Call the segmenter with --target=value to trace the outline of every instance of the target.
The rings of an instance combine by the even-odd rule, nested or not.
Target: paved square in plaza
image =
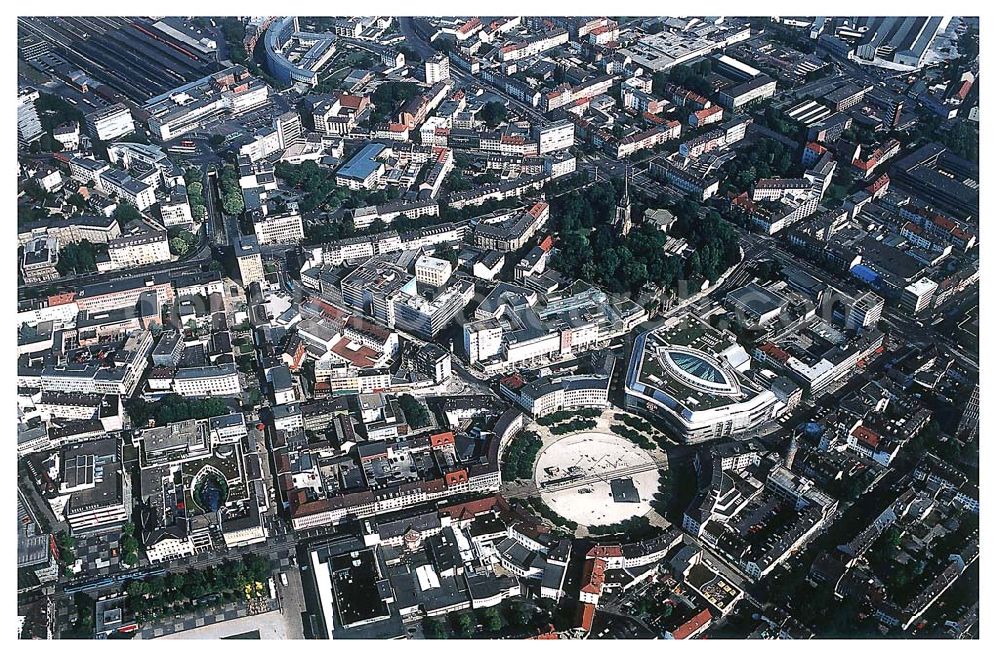
[[[650,509],[650,502],[657,491],[659,475],[654,459],[645,451],[624,438],[612,434],[592,431],[565,436],[548,445],[539,455],[535,472],[535,480],[544,503],[563,517],[587,526],[614,524],[634,516],[646,514]],[[638,495],[638,502],[615,502],[610,481],[630,477]]]

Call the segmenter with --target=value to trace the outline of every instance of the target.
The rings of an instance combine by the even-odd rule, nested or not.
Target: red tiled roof
[[[589,632],[592,627],[594,618],[596,611],[596,607],[592,604],[586,603],[581,606],[581,615],[580,627]]]
[[[761,345],[759,348],[763,353],[782,363],[786,362],[790,357],[790,355],[773,343],[768,342]]]
[[[879,435],[874,431],[864,426],[859,425],[852,433],[853,436],[861,442],[874,449],[878,446],[879,440]]]
[[[622,557],[622,549],[620,545],[598,545],[591,548],[585,556],[588,558]]]
[[[589,559],[584,566],[583,577],[582,581],[584,584],[581,588],[581,592],[600,595],[603,591],[606,563],[604,559]]]
[[[682,625],[672,633],[673,638],[681,640],[686,639],[690,637],[702,629],[710,623],[712,619],[710,611],[706,608],[695,616],[690,620]]]

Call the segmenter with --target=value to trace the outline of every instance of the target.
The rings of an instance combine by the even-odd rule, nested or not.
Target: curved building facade
[[[283,17],[272,22],[266,30],[264,44],[268,69],[272,75],[286,84],[301,83],[316,85],[318,81],[318,72],[335,51],[335,39],[333,34],[300,32],[297,17]],[[293,62],[288,57],[288,51],[292,45],[302,54]]]
[[[740,371],[750,365],[744,351],[706,324],[690,316],[666,328],[653,332],[645,332],[636,339],[626,376],[625,395],[626,406],[629,410],[665,421],[683,442],[695,442],[747,433],[773,417],[779,402],[773,393],[758,386]]]

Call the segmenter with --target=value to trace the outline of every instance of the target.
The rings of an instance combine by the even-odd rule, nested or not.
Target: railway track
[[[668,462],[666,459],[658,459],[651,463],[635,465],[601,472],[548,486],[543,482],[541,486],[525,487],[529,490],[533,489],[536,492],[557,492],[588,485],[603,481],[608,482],[613,479],[646,472],[667,466]]]

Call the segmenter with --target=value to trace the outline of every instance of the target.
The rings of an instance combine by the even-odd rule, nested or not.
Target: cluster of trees
[[[191,419],[202,419],[225,414],[229,410],[224,401],[216,398],[190,399],[174,394],[170,394],[154,402],[148,402],[140,397],[129,399],[126,403],[126,409],[135,427],[145,426],[151,418],[158,426]]]
[[[646,539],[654,536],[657,532],[645,516],[635,516],[620,522],[604,525],[589,526],[590,536],[600,536],[623,535],[627,537],[632,541]]]
[[[622,413],[619,413],[615,415],[615,420],[619,421],[632,428],[651,434],[658,434],[658,432],[647,420]]]
[[[390,120],[399,106],[417,96],[420,92],[420,88],[415,82],[389,81],[378,86],[371,96],[371,101],[374,106],[371,116],[373,122],[382,122]]]
[[[549,426],[576,418],[593,418],[601,415],[602,410],[594,408],[585,408],[577,410],[563,410],[554,412],[538,418],[535,421],[540,425],[545,426]]]
[[[222,207],[224,212],[229,215],[238,215],[244,211],[244,204],[242,192],[239,183],[239,178],[235,166],[231,163],[226,163],[219,173],[218,179],[220,187]]]
[[[952,128],[943,134],[942,143],[962,158],[978,164],[979,160],[979,131],[969,122],[961,120],[954,124]]]
[[[798,165],[792,153],[779,141],[768,139],[760,139],[753,149],[741,149],[735,157],[722,166],[722,180],[726,181],[727,191],[745,191],[760,178],[775,177],[791,177],[797,173]]]
[[[589,200],[591,209],[580,211],[577,202],[560,203],[562,214],[552,213],[562,219],[560,249],[554,262],[555,266],[569,276],[595,282],[613,292],[636,292],[649,281],[662,288],[669,288],[682,278],[698,283],[705,279],[716,280],[721,273],[739,260],[739,243],[735,230],[716,211],[708,211],[702,218],[699,204],[689,199],[672,202],[663,201],[660,205],[669,205],[678,219],[670,231],[674,236],[686,239],[694,252],[686,261],[675,256],[665,257],[663,250],[667,235],[646,224],[635,226],[624,241],[609,223],[611,210],[602,204],[611,191],[597,184],[579,196],[585,203]],[[603,222],[587,237],[584,230],[573,228],[594,220]]]
[[[132,522],[126,522],[123,526],[121,535],[120,554],[120,561],[128,567],[132,567],[138,564],[139,560],[138,554],[139,548],[139,543],[136,536],[136,528]]]
[[[558,226],[560,233],[564,236],[570,233],[589,230],[598,224],[610,220],[621,191],[612,184],[607,182],[602,182],[583,189],[577,194],[567,194],[551,199],[551,216],[558,219]]]
[[[399,399],[399,405],[405,416],[408,424],[412,428],[422,428],[430,425],[431,421],[430,415],[425,407],[410,394],[403,394]]]
[[[592,429],[597,426],[596,420],[588,419],[574,419],[551,427],[549,430],[553,435],[560,435]]]
[[[87,202],[80,193],[74,192],[66,198],[67,203],[75,207],[81,213],[87,209]]]
[[[557,526],[566,528],[574,533],[579,525],[575,522],[563,517],[550,508],[540,497],[529,497],[527,501],[534,511],[542,517]]]
[[[559,250],[554,262],[555,267],[569,276],[595,282],[615,293],[636,292],[648,282],[664,287],[669,287],[678,279],[682,269],[681,260],[676,256],[666,257],[663,251],[666,235],[647,225],[636,226],[624,240],[610,224],[602,224],[590,235],[590,239],[578,232],[563,235]]]
[[[786,45],[799,51],[805,54],[811,54],[815,52],[816,48],[814,43],[802,33],[777,24],[771,23],[768,28],[768,36],[775,42]]]
[[[113,213],[113,217],[123,226],[129,222],[141,219],[143,217],[140,211],[135,206],[124,200],[119,200]]]
[[[800,135],[800,128],[781,111],[769,104],[763,109],[763,123],[769,129],[797,140]]]
[[[96,261],[101,252],[106,252],[106,245],[100,245],[84,240],[77,243],[69,243],[59,248],[59,260],[56,266],[58,272],[62,275],[73,273],[96,272],[97,268]]]
[[[170,228],[168,233],[169,237],[169,246],[171,253],[180,256],[184,256],[197,244],[198,240],[197,236],[188,230],[176,228]]]
[[[201,170],[197,168],[190,168],[185,171],[184,175],[185,185],[192,216],[195,220],[200,221],[206,216],[207,212],[205,204]]]
[[[527,431],[514,438],[505,455],[502,466],[502,481],[512,481],[516,479],[528,479],[532,477],[535,459],[542,446],[542,440],[537,433]]]
[[[650,439],[646,434],[624,425],[615,423],[610,426],[610,431],[631,441],[640,447],[646,450],[652,450],[657,447],[657,443]]]
[[[651,502],[651,507],[662,516],[666,518],[670,512],[671,498],[674,485],[668,470],[664,470],[659,471],[658,488]]]
[[[369,205],[380,205],[400,197],[399,188],[391,187],[385,190],[351,190],[345,187],[337,187],[333,170],[321,168],[314,160],[297,165],[281,162],[275,166],[275,175],[304,194],[299,206],[303,212],[310,212],[317,209],[329,210],[337,207],[354,208]]]
[[[320,168],[316,162],[309,161],[296,166],[286,162],[279,162],[275,167],[275,175],[283,180],[288,184],[302,191],[304,195],[299,206],[303,212],[310,212],[318,208],[333,191],[336,187],[335,180],[330,171]]]
[[[39,98],[35,104],[43,130],[49,131],[58,126],[74,120],[81,124],[85,121],[83,112],[60,96],[40,92]]]
[[[57,547],[59,555],[58,559],[63,568],[65,568],[75,562],[76,558],[75,547],[76,549],[76,539],[64,530],[60,530],[55,537]]]
[[[95,630],[95,600],[87,594],[83,592],[78,592],[73,597],[74,605],[76,612],[76,620],[71,627],[61,634],[61,638],[72,639],[93,639]]]
[[[970,63],[979,57],[980,39],[979,27],[969,27],[958,39],[957,46],[964,63]]]
[[[256,554],[249,554],[242,560],[226,560],[218,566],[199,570],[192,569],[185,573],[173,572],[163,576],[155,576],[146,580],[134,580],[129,582],[125,589],[128,599],[128,604],[138,621],[159,618],[184,611],[193,611],[226,602],[238,601],[246,598],[245,587],[249,584],[264,583],[270,575],[271,565],[267,558]]]
[[[249,59],[243,44],[245,29],[243,21],[235,17],[215,17],[215,22],[222,33],[228,48],[229,59],[235,64],[247,64]],[[207,18],[194,19],[195,24],[205,29],[210,28],[211,24]]]
[[[63,150],[63,145],[52,137],[52,129],[70,121],[76,121],[82,125],[84,117],[82,112],[63,98],[49,94],[41,93],[35,104],[42,127],[44,131],[39,140],[32,142],[28,149],[33,153],[44,152],[59,152]]]
[[[473,611],[453,612],[446,616],[425,617],[422,623],[423,635],[430,639],[463,638],[509,636],[522,636],[535,630],[540,624],[536,622],[536,617],[540,618],[545,615],[541,611],[535,616],[525,603],[508,598],[500,605]]]
[[[661,97],[665,96],[665,88],[668,83],[677,85],[706,97],[711,96],[715,90],[707,76],[711,71],[711,62],[707,58],[692,66],[683,65],[674,67],[667,72],[656,72],[653,77],[653,90],[654,94]]]
[[[507,116],[507,109],[503,102],[495,101],[488,101],[478,115],[490,128],[495,128],[506,120]]]
[[[30,224],[41,219],[48,217],[48,211],[29,203],[18,203],[17,208],[17,219],[18,229],[21,229]],[[37,189],[42,189],[33,180],[32,182]],[[28,191],[28,184],[25,188],[29,196],[32,196],[30,191]]]
[[[637,601],[633,609],[635,616],[645,617],[653,620],[666,619],[670,617],[673,613],[674,608],[668,599],[662,599],[654,597],[644,596]]]
[[[442,185],[445,194],[453,192],[463,192],[473,189],[475,186],[473,182],[464,176],[460,169],[456,168],[448,173]]]

